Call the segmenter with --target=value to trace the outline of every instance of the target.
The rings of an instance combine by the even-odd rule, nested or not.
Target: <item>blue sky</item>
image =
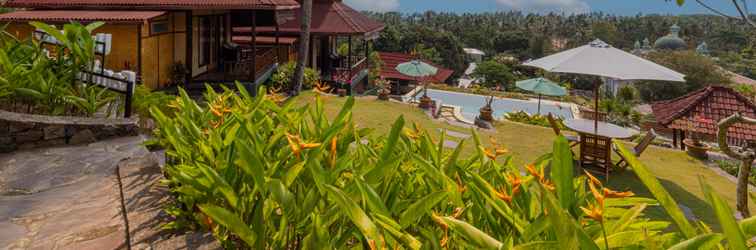
[[[554,11],[570,13],[578,13],[590,11],[599,11],[619,15],[634,15],[639,13],[652,14],[682,14],[711,13],[692,0],[687,0],[686,4],[682,7],[677,6],[674,0],[668,2],[663,0],[344,0],[350,5],[360,10],[414,12],[421,12],[429,10],[448,12],[478,12],[520,10],[527,12],[545,12]],[[727,13],[734,14],[735,10],[731,2],[723,0],[702,0],[706,3]],[[756,8],[756,0],[744,0],[748,4]]]

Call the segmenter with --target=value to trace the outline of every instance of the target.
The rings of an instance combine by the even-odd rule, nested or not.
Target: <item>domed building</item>
[[[667,35],[657,39],[654,45],[654,49],[659,50],[679,50],[686,49],[687,45],[683,39],[679,37],[680,27],[675,24],[670,29],[670,33]]]

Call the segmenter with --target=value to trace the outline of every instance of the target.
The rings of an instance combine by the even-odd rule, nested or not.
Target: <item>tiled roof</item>
[[[756,105],[749,99],[729,88],[721,86],[710,86],[676,99],[658,102],[652,104],[653,113],[657,121],[662,125],[671,128],[695,132],[703,134],[716,135],[718,129],[717,124],[719,121],[732,115],[737,112],[747,117],[756,118]],[[751,141],[756,140],[756,125],[737,124],[729,130],[728,137],[733,139]]]
[[[380,76],[387,79],[394,79],[412,81],[416,80],[415,78],[404,75],[400,73],[396,70],[397,65],[406,62],[413,60],[412,56],[407,54],[387,52],[378,52],[382,62],[382,66]],[[429,62],[422,59],[422,61],[431,65],[439,69],[436,75],[430,79],[436,82],[444,82],[455,72],[452,70],[440,67]]]
[[[0,21],[34,21],[57,22],[62,22],[77,21],[81,22],[102,21],[113,23],[140,23],[165,14],[165,11],[94,11],[72,10],[33,10],[29,11],[19,11],[0,14]]]
[[[64,8],[87,9],[138,9],[161,10],[168,10],[183,9],[187,10],[194,9],[294,9],[300,6],[295,0],[8,0],[4,7],[21,8],[48,8],[59,9]]]
[[[313,4],[311,27],[311,32],[317,34],[358,34],[366,36],[374,35],[383,30],[385,26],[380,22],[371,19],[365,15],[338,1],[332,2],[317,2]],[[294,18],[287,21],[279,26],[280,32],[291,33],[298,33],[300,30],[300,12],[298,11]],[[237,27],[232,30],[236,33],[251,33],[251,27]],[[274,32],[274,27],[258,27],[256,32]]]

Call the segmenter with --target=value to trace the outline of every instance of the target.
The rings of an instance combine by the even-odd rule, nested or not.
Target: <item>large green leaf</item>
[[[473,226],[463,221],[458,220],[452,217],[436,217],[437,220],[441,220],[448,226],[450,230],[456,232],[462,236],[469,242],[482,249],[500,249],[505,245],[501,242],[500,242],[484,232]]]
[[[560,136],[554,141],[551,165],[551,177],[556,187],[556,193],[561,205],[565,209],[570,210],[574,204],[575,190],[574,192],[573,177],[574,172],[573,165],[573,158],[569,143],[564,136]]]
[[[537,187],[543,197],[545,209],[548,209],[548,213],[547,217],[550,218],[552,229],[556,235],[557,240],[562,248],[567,249],[588,249],[595,250],[600,249],[596,244],[577,223],[565,209],[561,207],[557,199],[548,191],[538,183],[534,183]]]
[[[387,171],[389,171],[388,167],[392,165],[392,155],[397,144],[398,143],[400,134],[404,126],[405,122],[404,117],[400,116],[396,121],[392,127],[391,131],[388,136],[383,147],[380,157],[375,165],[365,176],[365,177],[369,183],[377,183],[384,175],[385,177]]]
[[[724,237],[718,233],[711,233],[707,234],[703,234],[681,242],[669,248],[668,250],[678,250],[699,249],[712,249],[718,244],[719,244]]]
[[[203,204],[199,206],[200,210],[210,217],[215,221],[222,225],[232,232],[242,240],[250,246],[254,246],[257,240],[255,234],[238,216],[223,208],[210,204]]]
[[[730,249],[743,250],[748,249],[746,237],[740,227],[737,223],[733,215],[733,211],[731,209],[718,193],[717,193],[707,184],[702,176],[698,177],[707,200],[713,209],[718,220],[722,228],[729,247]]]
[[[642,163],[638,160],[636,156],[628,151],[621,143],[614,143],[614,146],[617,147],[620,154],[626,160],[633,171],[664,208],[686,238],[691,238],[697,235],[695,228],[691,225],[678,205],[678,204],[661,184],[654,174]]]
[[[426,214],[431,212],[433,207],[442,201],[447,197],[447,192],[442,190],[426,195],[409,206],[405,210],[400,217],[400,222],[403,229],[415,223],[417,219]]]
[[[346,215],[357,227],[367,239],[369,241],[374,241],[377,246],[383,246],[383,241],[378,228],[368,215],[350,198],[342,191],[338,188],[331,185],[325,185],[327,191],[329,195],[334,201],[343,211]]]

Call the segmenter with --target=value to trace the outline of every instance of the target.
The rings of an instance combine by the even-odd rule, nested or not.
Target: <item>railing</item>
[[[255,52],[250,49],[244,49],[239,52],[239,61],[233,61],[225,62],[227,69],[223,76],[224,80],[228,80],[226,76],[234,79],[232,80],[249,80],[253,81],[257,79],[248,79],[251,75],[250,69],[254,69],[255,75],[257,77],[261,76],[268,68],[276,62],[277,51],[272,48],[258,48]],[[253,61],[252,59],[253,55],[255,66],[252,65]]]
[[[257,76],[259,76],[263,74],[265,70],[267,70],[269,66],[273,65],[276,61],[276,51],[273,49],[267,49],[261,53],[256,54],[256,60],[255,71]]]
[[[361,60],[355,61],[357,62],[349,67],[339,67],[334,69],[334,80],[339,81],[346,82],[351,84],[354,77],[358,75],[361,71],[367,68],[367,59],[361,56]]]

